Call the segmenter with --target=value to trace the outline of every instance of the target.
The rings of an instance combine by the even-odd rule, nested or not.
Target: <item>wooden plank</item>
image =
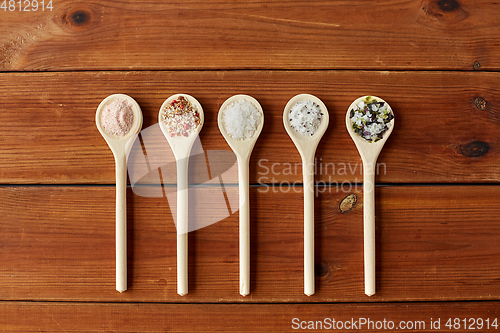
[[[500,302],[462,302],[363,304],[300,304],[276,305],[262,304],[256,305],[238,304],[183,305],[175,304],[123,304],[10,302],[0,302],[0,326],[10,332],[37,332],[41,331],[60,332],[199,332],[219,331],[232,332],[292,332],[303,329],[354,331],[378,331],[387,331],[393,326],[395,333],[412,329],[421,332],[450,331],[449,327],[457,332],[472,329],[482,331],[497,331],[495,327],[498,323]]]
[[[144,115],[143,149],[138,148],[130,162],[134,166],[133,183],[140,181],[151,169],[155,177],[160,166],[164,183],[175,183],[175,163],[165,140],[158,130],[150,127],[156,124],[159,107],[165,98],[181,90],[197,97],[204,107],[206,121],[201,136],[202,148],[198,167],[193,172],[193,181],[203,182],[208,180],[206,161],[208,157],[214,176],[230,168],[235,160],[218,129],[216,117],[220,105],[232,94],[247,93],[257,98],[265,109],[265,125],[252,156],[251,167],[251,183],[301,182],[300,158],[282,125],[282,112],[287,101],[297,93],[308,92],[315,94],[325,102],[330,112],[330,126],[318,149],[318,180],[327,182],[362,181],[360,158],[345,128],[345,113],[351,101],[367,93],[382,96],[391,104],[396,114],[396,127],[379,159],[381,166],[377,180],[381,182],[497,182],[500,178],[498,146],[498,87],[500,79],[496,74],[448,73],[327,72],[236,72],[161,72],[6,74],[0,75],[0,87],[7,92],[0,97],[0,122],[4,124],[2,137],[5,142],[0,149],[0,180],[5,183],[114,183],[114,161],[111,153],[95,126],[95,110],[102,99],[111,93],[124,92],[136,98],[142,107]],[[485,98],[485,110],[479,110],[474,103],[475,98]],[[227,181],[236,182],[235,173],[226,173]],[[217,155],[220,150],[228,151],[221,160]]]
[[[95,111],[101,100],[110,94],[120,92],[129,94],[139,102],[144,114],[143,147],[136,150],[129,163],[134,166],[133,182],[159,183],[159,167],[164,183],[175,183],[175,163],[166,141],[157,128],[151,127],[157,123],[159,107],[166,98],[175,93],[184,92],[195,96],[204,107],[205,123],[201,136],[199,155],[191,160],[196,166],[190,179],[195,182],[206,182],[233,167],[235,160],[217,125],[217,113],[221,104],[233,94],[244,93],[254,96],[265,109],[265,125],[251,158],[251,183],[302,182],[300,157],[284,129],[282,122],[283,109],[289,99],[299,93],[313,93],[324,101],[330,112],[330,125],[317,150],[317,180],[327,182],[362,182],[361,160],[345,128],[345,114],[350,103],[357,97],[368,94],[381,96],[391,104],[396,114],[396,127],[378,160],[381,164],[377,181],[387,183],[440,182],[496,182],[500,181],[499,127],[500,121],[498,88],[500,77],[493,73],[314,71],[240,71],[208,72],[90,72],[68,73],[0,73],[0,122],[2,126],[2,145],[0,149],[0,183],[114,183],[114,162],[111,152],[95,127]],[[227,172],[225,182],[236,182],[235,173]],[[211,175],[207,169],[207,158],[210,163]]]
[[[0,26],[0,70],[6,71],[31,70],[36,71],[81,70],[206,69],[447,69],[471,70],[476,69],[499,70],[500,45],[497,41],[500,29],[497,23],[500,9],[495,2],[465,0],[385,1],[381,3],[361,1],[311,1],[306,3],[293,1],[274,1],[270,3],[251,1],[180,1],[167,3],[142,1],[127,2],[103,1],[89,3],[60,0],[53,3],[54,11],[35,12],[3,11]]]
[[[0,227],[0,300],[55,300],[123,302],[301,302],[489,300],[500,300],[500,226],[498,222],[500,192],[497,186],[377,186],[377,294],[371,298],[365,297],[363,288],[362,199],[361,189],[317,188],[316,213],[316,294],[310,298],[303,294],[303,221],[301,188],[251,188],[251,296],[242,298],[238,292],[238,214],[234,212],[237,205],[236,188],[227,187],[225,195],[216,187],[201,187],[191,194],[191,229],[199,229],[189,234],[189,294],[182,298],[176,294],[176,259],[175,230],[171,213],[175,208],[172,198],[154,198],[128,194],[128,238],[129,290],[121,295],[114,289],[114,189],[110,187],[51,187],[0,187],[0,209],[2,216]],[[357,202],[351,209],[342,201],[350,194],[358,195]]]

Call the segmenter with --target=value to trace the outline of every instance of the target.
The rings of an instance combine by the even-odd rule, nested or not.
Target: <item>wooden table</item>
[[[101,332],[227,331],[276,332],[332,324],[369,331],[383,324],[437,331],[437,319],[443,331],[456,328],[487,328],[500,316],[500,81],[499,4],[486,1],[454,0],[384,1],[276,1],[82,2],[55,0],[43,10],[12,0],[0,10],[0,213],[0,329],[9,332]],[[171,212],[175,193],[175,167],[165,139],[155,135],[159,107],[168,96],[180,92],[195,96],[205,108],[205,123],[200,137],[203,151],[192,161],[196,222],[210,225],[189,233],[189,293],[183,297],[176,295],[176,233]],[[376,193],[377,294],[371,298],[363,295],[362,162],[345,128],[345,114],[351,101],[367,93],[387,99],[396,114],[396,126],[379,159]],[[128,194],[128,266],[129,290],[122,294],[115,291],[114,205],[114,162],[111,152],[95,127],[95,111],[101,100],[112,93],[128,93],[142,106],[145,131],[136,147]],[[256,97],[265,111],[265,125],[250,162],[251,236],[251,295],[242,298],[238,292],[238,212],[233,199],[237,183],[226,173],[223,189],[219,180],[235,161],[217,126],[217,111],[226,98],[241,93]],[[298,93],[316,94],[330,110],[330,125],[317,150],[316,199],[316,294],[310,297],[303,295],[303,200],[300,158],[281,122],[286,101]]]

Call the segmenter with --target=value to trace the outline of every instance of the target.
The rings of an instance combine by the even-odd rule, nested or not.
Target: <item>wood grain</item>
[[[287,100],[299,93],[311,93],[323,100],[330,112],[330,125],[318,148],[316,156],[318,165],[316,180],[329,183],[362,182],[361,159],[345,128],[345,112],[353,100],[366,94],[381,96],[391,104],[396,116],[395,128],[379,159],[380,167],[377,181],[385,183],[451,183],[496,182],[500,181],[499,127],[500,123],[499,94],[500,77],[493,73],[316,71],[218,71],[182,72],[88,72],[66,73],[0,73],[0,116],[2,144],[0,148],[0,183],[81,184],[113,184],[115,180],[113,155],[95,127],[95,111],[102,98],[117,92],[129,94],[139,102],[144,114],[142,141],[129,161],[133,168],[130,173],[133,183],[158,183],[161,176],[164,183],[175,184],[175,162],[166,141],[156,126],[159,108],[165,99],[174,93],[183,92],[195,96],[204,107],[205,123],[201,133],[201,145],[195,151],[191,182],[205,182],[225,172],[234,165],[235,159],[217,126],[217,113],[221,104],[229,97],[238,93],[246,93],[256,98],[265,110],[265,126],[252,155],[250,170],[250,183],[302,182],[299,155],[282,124],[282,113]],[[225,182],[236,182],[235,173],[227,172]]]
[[[251,296],[243,298],[238,292],[238,223],[236,187],[226,189],[226,199],[220,189],[206,186],[195,190],[190,199],[195,206],[190,211],[192,228],[201,228],[189,234],[189,294],[182,298],[176,294],[175,229],[171,213],[175,208],[172,198],[151,198],[128,193],[128,242],[129,290],[122,294],[115,292],[114,284],[114,188],[110,187],[4,187],[0,189],[0,210],[3,216],[0,232],[0,300],[123,302],[340,302],[355,301],[372,302],[389,301],[496,300],[500,299],[500,254],[499,195],[498,186],[385,186],[376,188],[377,208],[377,294],[369,299],[363,292],[362,217],[362,189],[317,189],[316,210],[316,294],[311,297],[303,296],[303,221],[301,188],[252,188],[250,193],[251,221]],[[340,202],[351,193],[358,195],[357,202],[350,208]]]
[[[462,320],[466,319],[467,327],[478,329],[477,322],[469,319],[483,318],[482,331],[496,331],[492,326],[487,330],[486,318],[490,324],[500,315],[498,310],[500,302],[406,303],[374,304],[320,304],[260,305],[229,305],[133,304],[55,303],[0,302],[0,326],[11,332],[37,332],[41,331],[60,332],[167,332],[210,332],[214,331],[237,332],[294,332],[303,321],[302,327],[318,327],[327,330],[331,323],[339,330],[347,324],[350,328],[355,322],[354,331],[375,331],[376,325],[390,327],[392,321],[396,332],[405,331],[401,328],[412,327],[420,332],[429,332],[450,330],[445,325],[449,318]],[[440,330],[436,329],[438,319],[440,323]],[[321,327],[316,321],[324,322]],[[10,318],[20,318],[14,322]]]
[[[499,98],[500,8],[496,2],[464,0],[310,1],[92,1],[56,0],[51,11],[0,10],[0,242],[0,331],[17,332],[201,332],[205,331],[256,332],[293,331],[293,317],[310,322],[330,318],[346,321],[360,319],[425,322],[425,331],[436,331],[429,323],[439,317],[442,331],[448,318],[497,318],[500,301],[500,205],[500,103]],[[396,127],[379,159],[376,193],[377,294],[369,299],[363,292],[362,206],[363,202],[361,160],[344,126],[345,110],[354,99],[367,94],[380,96],[389,102],[396,114]],[[206,122],[190,161],[191,201],[189,245],[190,294],[182,298],[176,294],[175,209],[175,162],[157,123],[158,109],[166,98],[175,93],[190,93],[203,104]],[[144,113],[144,128],[129,158],[128,219],[128,264],[129,290],[123,294],[115,292],[114,190],[114,160],[93,121],[100,100],[113,93],[127,93],[138,101]],[[298,93],[312,93],[324,101],[330,112],[330,126],[318,149],[316,177],[316,295],[303,296],[303,259],[302,170],[298,154],[282,125],[282,111],[288,100]],[[251,251],[251,294],[243,299],[238,293],[238,202],[235,158],[217,129],[217,111],[226,98],[241,93],[255,97],[263,106],[266,121],[250,162]]]
[[[456,0],[445,1],[427,0],[370,2],[364,1],[310,1],[305,3],[294,1],[202,1],[152,2],[143,0],[131,2],[102,1],[89,3],[66,0],[54,2],[54,11],[20,12],[3,11],[0,26],[0,71],[35,71],[181,69],[435,69],[471,70],[476,69],[499,70],[500,44],[496,41],[500,31],[497,21],[500,11],[496,3],[488,1]]]

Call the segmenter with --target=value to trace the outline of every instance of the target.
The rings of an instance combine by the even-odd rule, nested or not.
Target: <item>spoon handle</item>
[[[302,158],[303,170],[304,209],[304,291],[305,295],[310,296],[315,293],[314,254],[314,162],[307,158]],[[314,153],[312,159],[314,159]]]
[[[116,290],[121,293],[127,290],[127,217],[126,198],[127,176],[127,172],[126,157],[125,153],[116,153],[115,156],[116,190],[116,227],[115,225],[116,239]]]
[[[188,157],[179,159],[176,161],[177,169],[177,291],[179,295],[183,296],[188,293],[188,211],[189,207],[188,200],[188,169],[189,155]]]
[[[364,197],[363,201],[364,225],[364,252],[365,286],[365,293],[367,296],[371,296],[375,294],[375,162],[363,162],[364,175],[363,188],[363,193]]]
[[[239,247],[240,289],[240,293],[243,297],[250,293],[250,221],[249,198],[249,158],[238,158],[238,167],[239,189]]]

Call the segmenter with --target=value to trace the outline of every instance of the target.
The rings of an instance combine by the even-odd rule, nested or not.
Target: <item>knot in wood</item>
[[[473,101],[476,108],[482,111],[486,109],[486,105],[487,103],[485,99],[481,97],[475,97]]]
[[[465,9],[458,1],[454,0],[422,0],[422,11],[426,14],[425,18],[431,18],[431,20],[426,22],[428,24],[433,23],[437,24],[438,22],[440,28],[443,28],[442,24],[455,24],[466,19],[470,14]]]
[[[325,262],[316,262],[315,265],[315,275],[319,277],[324,277],[328,275],[330,271],[330,269],[329,265]]]
[[[445,12],[451,12],[455,11],[459,9],[460,5],[456,0],[441,0],[437,1],[437,4],[442,11]]]
[[[460,146],[460,153],[463,155],[467,157],[480,157],[485,155],[489,150],[489,145],[487,142],[481,141],[474,141]]]
[[[340,202],[339,208],[342,213],[344,213],[350,211],[355,205],[357,201],[357,195],[353,193],[352,193],[348,195]]]
[[[77,10],[75,11],[74,11],[68,15],[67,20],[69,24],[75,27],[81,27],[89,23],[91,17],[91,13],[85,10]]]

